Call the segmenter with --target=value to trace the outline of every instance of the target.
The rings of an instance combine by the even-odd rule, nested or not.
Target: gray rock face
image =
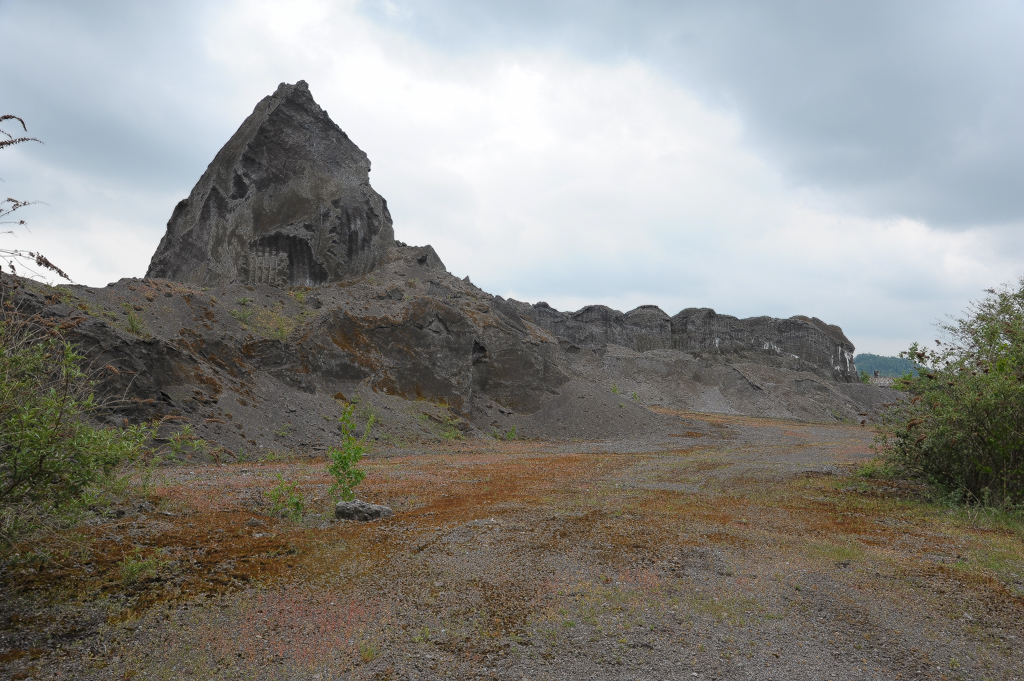
[[[369,185],[370,162],[366,156],[314,101],[304,80],[291,85],[282,83],[274,94],[263,99],[220,151],[187,198],[176,206],[146,276],[205,286],[268,284],[274,286],[311,286],[339,280],[347,275],[368,273],[380,263],[394,244],[392,221],[385,200]]]
[[[812,372],[826,379],[844,382],[858,382],[853,359],[854,347],[838,326],[827,324],[819,319],[797,316],[786,319],[763,317],[743,319],[719,314],[708,308],[688,308],[671,317],[656,306],[644,305],[624,314],[601,305],[588,306],[574,313],[559,312],[543,302],[532,305],[515,301],[508,301],[518,312],[569,345],[570,352],[601,347],[611,344],[642,352],[653,350],[677,350],[726,362],[747,361],[765,365]]]
[[[351,502],[341,502],[336,505],[335,514],[336,518],[340,520],[349,520],[365,522],[389,517],[393,515],[393,510],[389,507],[381,505],[372,504],[359,500],[355,500]]]

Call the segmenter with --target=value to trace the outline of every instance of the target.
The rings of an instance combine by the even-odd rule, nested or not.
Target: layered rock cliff
[[[765,317],[743,319],[719,314],[708,308],[688,308],[671,317],[655,305],[643,305],[625,314],[601,305],[588,306],[574,313],[559,312],[543,302],[533,305],[509,300],[520,314],[576,348],[593,348],[613,344],[641,352],[652,350],[677,350],[723,362],[747,361],[764,365],[812,372],[824,378],[844,382],[858,381],[853,359],[854,347],[838,326],[827,324],[819,319],[800,316],[784,319]]]

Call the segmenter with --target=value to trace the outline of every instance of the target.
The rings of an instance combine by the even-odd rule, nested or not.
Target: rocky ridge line
[[[600,305],[592,305],[571,313],[557,311],[542,301],[534,305],[510,300],[517,312],[575,348],[593,348],[614,344],[640,352],[652,350],[677,350],[726,362],[749,361],[766,365],[816,373],[823,378],[850,383],[859,381],[853,359],[854,347],[838,326],[827,324],[819,319],[800,316],[778,319],[766,316],[744,319],[718,314],[710,308],[688,308],[671,317],[657,306],[644,305],[625,313]]]

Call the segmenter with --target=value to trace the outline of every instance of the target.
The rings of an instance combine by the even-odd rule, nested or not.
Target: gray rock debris
[[[350,502],[341,502],[336,505],[335,512],[336,518],[340,520],[370,521],[389,517],[393,515],[393,510],[389,507],[381,505],[373,504],[359,500],[355,500]]]
[[[274,286],[311,286],[339,280],[349,274],[364,274],[375,268],[395,245],[391,216],[385,201],[369,184],[370,160],[315,102],[305,81],[281,84],[274,94],[263,99],[216,156],[188,197],[176,206],[146,276],[205,286],[268,284]]]

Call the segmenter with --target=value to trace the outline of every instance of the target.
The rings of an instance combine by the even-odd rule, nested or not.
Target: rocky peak
[[[314,100],[305,81],[290,84],[282,83],[273,94],[263,99],[216,156],[189,195],[176,206],[146,276],[205,286],[240,284],[269,284],[275,286],[312,286],[338,280],[348,275],[365,273],[379,266],[395,243],[392,222],[385,200],[369,185],[370,160]]]

